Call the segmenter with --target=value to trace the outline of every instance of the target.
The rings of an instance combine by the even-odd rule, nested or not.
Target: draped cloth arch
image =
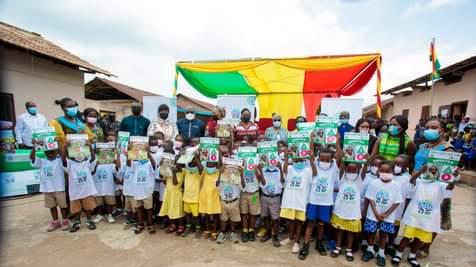
[[[274,111],[281,114],[285,126],[289,118],[294,118],[301,114],[303,105],[309,122],[315,120],[315,114],[320,104],[321,98],[326,97],[348,96],[359,93],[377,71],[377,103],[379,103],[381,81],[380,76],[381,54],[369,54],[334,56],[325,56],[301,58],[266,59],[257,59],[213,61],[181,62],[176,63],[176,70],[174,95],[177,91],[177,80],[180,73],[190,85],[202,94],[211,98],[215,98],[219,95],[241,95],[252,94],[257,96],[261,118],[269,118]],[[379,115],[381,106],[377,105],[377,114]]]

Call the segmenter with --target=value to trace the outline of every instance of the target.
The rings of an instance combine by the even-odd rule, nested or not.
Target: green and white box
[[[47,150],[45,151],[58,149],[58,143],[56,140],[56,133],[54,127],[45,127],[41,128],[35,129],[32,132],[32,138],[37,141],[36,149],[41,150]]]
[[[261,163],[265,166],[277,166],[279,161],[279,156],[277,142],[275,141],[267,141],[263,142],[259,142],[258,145],[258,153],[260,160]]]
[[[257,147],[253,147],[250,146],[246,147],[239,147],[238,154],[238,159],[243,161],[245,169],[245,171],[250,171],[254,172],[256,169],[258,163],[257,152]]]
[[[316,132],[315,143],[325,145],[335,145],[337,140],[338,125],[336,119],[331,117],[319,116],[318,119],[315,124],[316,130]]]
[[[304,132],[289,132],[288,135],[288,144],[289,148],[292,152],[292,158],[304,158],[309,157],[311,152],[310,145],[310,137],[308,133]]]
[[[203,162],[207,161],[208,162],[218,162],[219,160],[219,142],[220,144],[219,138],[207,137],[201,137],[200,140],[200,161]]]
[[[370,134],[351,132],[346,132],[344,135],[343,149],[344,155],[344,161],[349,162],[353,162],[362,163],[366,162],[366,154],[368,153],[369,135]]]
[[[439,175],[438,179],[443,182],[453,182],[455,177],[454,173],[458,167],[459,162],[461,157],[461,153],[452,152],[448,152],[435,150],[430,150],[427,163],[428,167],[433,166],[437,166],[439,171]]]

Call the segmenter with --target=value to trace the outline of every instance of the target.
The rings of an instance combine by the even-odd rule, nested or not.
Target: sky
[[[258,57],[292,57],[368,53],[378,52],[382,53],[382,89],[387,89],[430,72],[429,45],[432,38],[436,38],[437,55],[443,67],[476,54],[476,0],[418,0],[414,1],[370,0],[260,0],[210,0],[192,1],[172,0],[168,1],[70,0],[47,0],[37,1],[1,0],[0,5],[0,20],[24,29],[35,32],[95,65],[108,70],[118,76],[114,80],[137,88],[171,97],[175,72],[175,62],[181,60],[210,60]],[[367,105],[375,102],[376,83],[373,78],[356,97],[363,97]],[[180,77],[178,89],[181,93],[210,102],[215,101],[200,95]],[[86,75],[86,80],[93,79],[93,75]]]

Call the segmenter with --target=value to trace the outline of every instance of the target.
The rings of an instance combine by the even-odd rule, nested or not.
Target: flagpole
[[[434,92],[434,80],[433,73],[435,73],[435,67],[434,60],[435,54],[434,56],[435,46],[435,39],[433,36],[432,43],[432,54],[431,52],[432,60],[432,71],[430,75],[431,83],[430,102],[430,119],[433,115],[433,110]]]

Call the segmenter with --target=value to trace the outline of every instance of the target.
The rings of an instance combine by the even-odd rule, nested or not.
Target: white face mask
[[[273,126],[276,128],[280,128],[281,126],[281,121],[273,121]]]
[[[369,130],[367,129],[359,129],[359,132],[363,134],[368,134],[369,132]]]
[[[401,174],[402,172],[402,168],[399,166],[394,166],[394,173],[397,174]]]
[[[156,153],[158,150],[158,146],[151,146],[150,145],[149,150],[151,153]]]
[[[370,171],[372,174],[376,175],[377,171],[378,171],[378,167],[376,166],[371,166]]]
[[[163,144],[163,140],[159,139],[158,141],[158,145],[161,146]]]
[[[319,161],[318,163],[320,168],[325,169],[327,169],[331,167],[331,162],[321,162]]]
[[[393,174],[391,173],[379,173],[379,178],[383,181],[391,181],[393,178]]]
[[[358,177],[358,173],[345,173],[345,176],[348,180],[353,181],[357,179]]]
[[[196,119],[195,118],[195,114],[193,113],[187,113],[185,116],[186,119],[191,121],[192,120]]]
[[[183,146],[183,142],[179,141],[175,141],[175,146],[174,144],[175,148],[181,148]]]
[[[87,122],[93,124],[95,124],[97,122],[97,118],[95,117],[87,117]]]

